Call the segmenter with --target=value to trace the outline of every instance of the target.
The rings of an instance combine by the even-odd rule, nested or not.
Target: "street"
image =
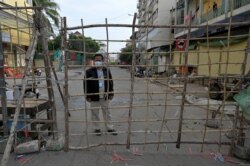
[[[157,83],[151,78],[139,78],[135,77],[134,84],[131,126],[130,150],[126,149],[127,139],[129,124],[128,118],[130,106],[131,85],[130,72],[126,69],[116,68],[112,67],[111,71],[113,75],[114,82],[115,96],[110,105],[112,120],[119,135],[114,136],[107,133],[102,122],[102,136],[96,136],[93,132],[90,120],[90,110],[85,111],[85,100],[83,94],[83,74],[82,69],[69,69],[69,108],[71,116],[69,118],[69,152],[61,151],[57,152],[41,151],[40,153],[24,155],[24,158],[31,158],[27,165],[94,165],[110,165],[111,163],[119,165],[186,165],[216,165],[220,165],[220,161],[214,161],[217,152],[227,156],[230,146],[221,145],[220,149],[217,144],[221,137],[221,142],[227,142],[231,141],[225,135],[228,121],[223,122],[221,129],[212,129],[206,128],[207,132],[204,135],[206,114],[206,110],[202,108],[185,104],[182,129],[182,141],[186,143],[180,145],[180,149],[176,149],[176,143],[178,131],[179,118],[179,114],[181,107],[181,93],[173,90],[162,84]],[[56,99],[57,117],[59,135],[64,136],[65,130],[65,120],[64,107],[57,88],[54,84],[54,90]],[[198,85],[189,85],[188,93],[197,92],[197,89],[202,90]],[[64,83],[64,72],[57,73],[61,87]],[[10,161],[15,166],[18,160],[14,160],[15,156],[13,152]],[[47,98],[45,89],[41,89],[41,98]],[[39,86],[41,87],[45,85],[44,79]],[[203,140],[210,143],[202,146]],[[87,114],[88,126],[85,122]],[[71,149],[86,149],[84,150],[73,150]],[[100,116],[102,120],[102,115],[100,110]],[[199,163],[202,159],[203,164]],[[87,102],[87,108],[90,108]],[[164,82],[163,78],[160,82]],[[204,153],[200,153],[202,149]],[[88,135],[85,134],[88,130]]]

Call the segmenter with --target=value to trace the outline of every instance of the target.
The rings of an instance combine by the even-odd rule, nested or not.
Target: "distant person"
[[[216,2],[214,2],[213,5],[213,11],[214,17],[218,15],[218,6]]]
[[[104,56],[100,53],[96,53],[94,56],[94,67],[92,67],[87,70],[86,71],[84,83],[84,91],[86,95],[86,99],[89,103],[90,101],[91,113],[91,117],[92,121],[97,121],[93,123],[94,125],[94,131],[98,137],[99,136],[103,133],[101,133],[100,125],[96,122],[100,121],[99,114],[99,109],[101,108],[102,109],[103,117],[105,121],[105,126],[108,132],[112,134],[113,135],[117,135],[117,132],[114,130],[113,125],[111,122],[111,116],[110,111],[108,108],[108,100],[112,100],[114,95],[113,83],[112,76],[110,70],[105,67],[104,64]]]

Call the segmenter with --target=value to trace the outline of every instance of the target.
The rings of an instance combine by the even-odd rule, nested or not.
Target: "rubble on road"
[[[193,95],[186,95],[186,96],[185,100],[190,104],[199,106],[203,107],[207,107],[209,102],[209,110],[214,111],[218,110],[218,109],[223,103],[223,101],[216,100],[202,97],[198,97]],[[235,111],[237,106],[236,103],[237,102],[225,101],[224,108],[224,114],[231,115],[235,115]]]

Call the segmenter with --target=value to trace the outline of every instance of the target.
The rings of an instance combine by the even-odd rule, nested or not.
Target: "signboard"
[[[184,51],[186,47],[186,39],[177,39],[176,42],[176,49],[179,51]]]

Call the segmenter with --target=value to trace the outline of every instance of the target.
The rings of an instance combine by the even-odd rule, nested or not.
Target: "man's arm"
[[[91,99],[88,95],[89,91],[89,80],[87,80],[91,77],[90,76],[88,69],[85,73],[84,79],[83,82],[83,86],[84,92],[86,96],[85,96],[87,101],[89,101],[90,103]]]
[[[114,96],[114,87],[112,75],[110,70],[108,70],[109,80],[109,95],[108,96],[109,100],[112,100]]]

